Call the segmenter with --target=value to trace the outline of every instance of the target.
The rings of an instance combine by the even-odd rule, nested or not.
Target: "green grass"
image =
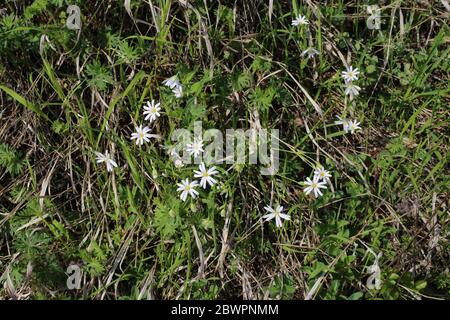
[[[120,1],[26,0],[16,6],[11,0],[0,6],[0,54],[0,299],[230,299],[449,299],[450,288],[449,265],[450,150],[449,63],[450,59],[448,12],[439,0],[433,5],[411,0],[384,2],[380,31],[366,28],[366,1],[331,0],[325,7],[320,1],[274,1],[271,13],[267,1],[190,1],[186,8],[183,1],[132,1],[129,9]],[[195,164],[177,168],[167,155],[171,134],[178,128],[193,129],[194,121],[202,121],[203,129],[247,129],[257,126],[280,130],[280,168],[275,176],[262,176],[258,165],[219,165],[218,186],[201,192],[196,200],[181,201],[175,184],[192,176]],[[318,162],[333,174],[324,196],[317,199],[305,196],[303,183]],[[352,102],[345,96],[341,73],[348,63],[362,72],[356,84],[362,89]],[[264,206],[282,204],[292,219],[276,229],[274,221],[263,222]],[[161,137],[138,148],[129,138],[136,125],[147,124]],[[83,16],[81,32],[66,29],[67,5],[79,4]],[[161,101],[163,115],[150,125],[142,118],[143,104],[152,99]],[[66,285],[68,265],[80,264],[83,274],[80,290],[69,290]],[[381,288],[367,288],[368,270],[380,252]],[[112,173],[95,161],[95,151],[111,151],[119,166]],[[349,135],[333,122],[341,115],[360,121],[362,130]],[[161,81],[175,74],[179,76],[185,94],[178,100]],[[294,27],[290,24],[297,13],[307,16],[310,25]],[[301,58],[301,53],[313,45],[321,54],[311,59]]]

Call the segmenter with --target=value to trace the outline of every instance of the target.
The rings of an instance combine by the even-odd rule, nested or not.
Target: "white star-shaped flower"
[[[203,162],[199,165],[199,169],[198,171],[194,171],[194,177],[197,178],[201,178],[200,183],[200,185],[204,188],[202,189],[206,189],[208,183],[211,186],[218,182],[211,176],[218,174],[218,171],[217,171],[215,166],[214,166],[207,170],[204,163]]]
[[[163,81],[162,84],[170,88],[174,94],[176,98],[181,98],[183,95],[183,89],[181,84],[177,76],[175,75]]]
[[[194,188],[198,186],[198,182],[196,181],[189,182],[188,178],[177,184],[179,188],[178,187],[177,191],[181,192],[180,197],[181,201],[186,201],[188,195],[190,195],[194,200],[199,193]]]
[[[325,181],[319,181],[318,177],[314,177],[312,181],[310,178],[306,178],[308,179],[303,183],[308,186],[305,189],[304,187],[304,192],[307,196],[308,195],[312,192],[316,198],[323,195],[320,189],[325,189],[327,188],[326,183]]]
[[[176,87],[172,89],[172,91],[174,94],[176,98],[181,98],[183,95],[183,89],[181,85],[180,85],[176,86]]]
[[[351,82],[347,82],[346,85],[345,90],[345,94],[350,96],[350,100],[352,100],[354,97],[359,95],[359,91],[362,89],[359,86],[355,85]]]
[[[360,72],[359,73],[358,68],[353,69],[353,67],[351,66],[346,68],[348,69],[347,70],[342,72],[342,78],[343,76],[345,83],[350,82],[356,80],[358,80],[358,76]]]
[[[299,15],[294,19],[292,21],[292,25],[295,26],[301,25],[305,25],[309,24],[309,23],[305,16],[301,15]]]
[[[361,130],[360,124],[361,123],[356,120],[351,120],[350,122],[349,120],[347,127],[348,125],[348,131],[352,134],[354,134],[356,131]]]
[[[275,222],[277,227],[282,227],[282,219],[286,220],[290,220],[290,216],[282,213],[283,210],[283,206],[278,206],[274,209],[269,206],[264,207],[264,209],[269,213],[265,215],[261,218],[265,219],[265,222],[271,220],[275,218]]]
[[[330,175],[329,171],[325,170],[324,167],[318,166],[314,171],[314,178],[318,178],[318,180],[325,180],[329,178],[331,178],[331,173]]]
[[[136,145],[143,145],[144,141],[149,143],[149,139],[153,137],[156,137],[156,135],[151,134],[147,133],[151,131],[151,129],[146,126],[144,128],[141,124],[139,127],[138,125],[135,129],[136,132],[132,133],[131,137],[129,138],[132,140],[136,140]]]
[[[203,147],[203,141],[200,139],[194,139],[194,142],[191,144],[186,144],[186,150],[189,154],[190,155],[194,155],[195,158],[197,158],[200,153],[204,152]]]
[[[334,124],[339,125],[343,125],[343,129],[345,133],[348,133],[349,130],[348,127],[350,120],[346,119],[347,118],[342,118],[338,116],[336,117],[340,120],[334,122]]]
[[[114,167],[116,167],[118,166],[116,162],[113,160],[108,151],[106,151],[105,154],[103,154],[99,152],[95,152],[96,156],[96,161],[97,163],[101,163],[105,162],[107,169],[108,173],[109,172],[113,171]]]
[[[144,107],[144,111],[143,113],[145,117],[144,120],[148,120],[151,122],[155,121],[160,115],[159,111],[161,110],[160,103],[161,102],[155,103],[155,100],[150,100],[152,101],[147,101],[145,106]]]
[[[176,87],[181,85],[178,79],[177,75],[175,75],[163,81],[162,84],[172,89],[174,89]]]

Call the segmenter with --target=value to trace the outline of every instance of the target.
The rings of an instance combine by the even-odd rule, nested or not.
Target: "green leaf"
[[[422,280],[415,282],[415,289],[418,291],[420,291],[426,288],[427,284],[427,281],[423,280]]]
[[[4,91],[6,93],[11,97],[22,105],[36,113],[47,120],[49,120],[46,114],[45,114],[33,104],[25,99],[24,97],[7,87],[2,85],[0,85],[0,89]]]
[[[348,297],[348,300],[358,300],[363,297],[364,294],[361,292],[356,292],[354,293]]]

